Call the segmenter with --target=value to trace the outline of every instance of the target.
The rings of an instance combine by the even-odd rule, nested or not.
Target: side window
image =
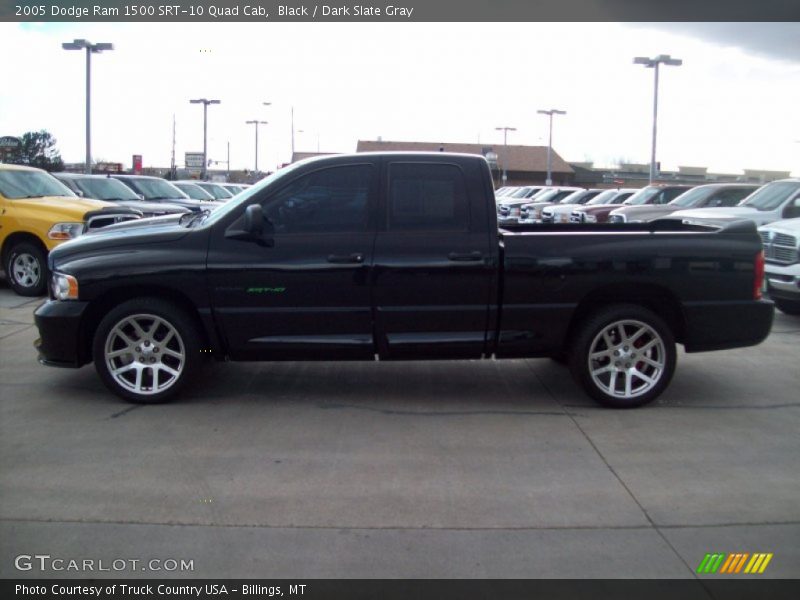
[[[462,231],[468,229],[468,200],[462,172],[457,166],[444,164],[396,163],[390,166],[389,175],[388,216],[388,229],[392,231]]]
[[[735,206],[743,199],[750,194],[753,190],[745,189],[730,189],[720,192],[711,202],[710,206],[726,207]]]
[[[688,190],[685,188],[679,188],[675,189],[667,189],[663,190],[658,199],[656,204],[664,204],[668,203],[683,193]]]
[[[367,230],[369,218],[368,200],[371,180],[374,176],[374,168],[369,165],[353,165],[329,168],[303,176],[264,202],[263,207],[265,217],[276,233],[343,232],[361,232]]]

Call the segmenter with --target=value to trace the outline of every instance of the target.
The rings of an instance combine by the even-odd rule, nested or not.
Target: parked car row
[[[0,164],[0,258],[10,286],[16,293],[26,296],[41,296],[46,290],[48,278],[47,254],[63,241],[127,220],[193,213],[217,209],[248,186],[196,181],[170,182],[158,177],[134,175],[95,175],[72,173],[50,174],[43,170],[16,165]]]

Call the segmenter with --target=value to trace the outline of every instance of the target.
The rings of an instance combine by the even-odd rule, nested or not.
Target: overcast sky
[[[658,157],[664,169],[703,165],[711,171],[740,173],[745,168],[800,171],[800,25],[793,24],[435,23],[376,23],[34,24],[0,23],[0,46],[5,84],[0,91],[0,137],[44,128],[54,134],[66,162],[82,162],[84,155],[84,56],[62,50],[60,43],[78,38],[114,43],[115,51],[93,56],[93,158],[121,162],[129,168],[132,154],[143,154],[145,167],[170,165],[173,114],[177,124],[176,158],[181,167],[185,151],[202,151],[202,106],[188,104],[189,98],[217,98],[223,103],[209,107],[209,159],[224,160],[229,141],[232,169],[254,168],[254,130],[245,120],[269,120],[259,131],[259,168],[270,169],[290,158],[290,109],[295,108],[296,150],[338,152],[354,152],[358,138],[409,141],[503,143],[496,126],[513,126],[508,143],[539,145],[547,144],[547,120],[536,109],[559,108],[569,113],[555,120],[553,147],[568,161],[593,161],[598,165],[649,161],[652,114],[653,71],[631,63],[634,56],[669,54],[684,60],[682,67],[661,67]]]

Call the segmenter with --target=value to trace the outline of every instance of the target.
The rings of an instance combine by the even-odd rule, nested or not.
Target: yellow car
[[[24,296],[37,296],[45,293],[49,277],[47,266],[47,253],[61,242],[114,223],[140,217],[142,213],[107,202],[80,198],[44,170],[16,165],[0,164],[0,254],[8,283],[15,292]]]

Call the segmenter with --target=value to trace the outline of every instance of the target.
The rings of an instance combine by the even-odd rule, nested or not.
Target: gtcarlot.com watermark
[[[20,554],[14,558],[14,566],[19,571],[64,572],[123,572],[127,571],[176,572],[194,572],[194,560],[166,558],[141,559],[127,558],[104,559],[55,557],[45,554]]]

